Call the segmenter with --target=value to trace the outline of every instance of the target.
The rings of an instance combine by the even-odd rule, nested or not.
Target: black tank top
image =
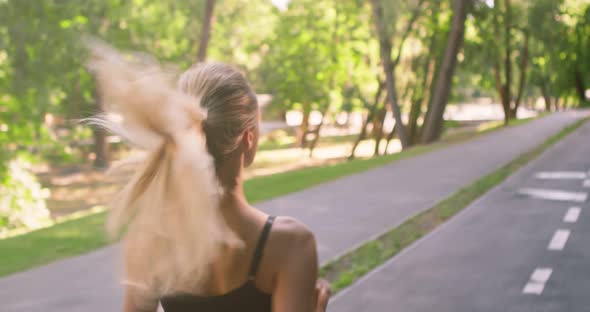
[[[272,295],[259,290],[255,285],[255,279],[266,241],[270,232],[275,216],[269,216],[264,226],[255,250],[248,275],[248,280],[241,286],[232,290],[226,294],[215,296],[199,296],[187,294],[177,295],[161,298],[161,304],[166,312],[207,312],[211,311],[222,312],[236,312],[240,311],[263,312],[271,312],[271,307]]]

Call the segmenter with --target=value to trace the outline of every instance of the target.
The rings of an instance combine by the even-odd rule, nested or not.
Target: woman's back
[[[250,262],[247,279],[242,285],[218,295],[200,296],[189,294],[180,294],[166,297],[161,299],[161,304],[166,312],[179,312],[198,311],[202,312],[213,311],[223,312],[242,311],[271,311],[272,297],[271,291],[265,291],[260,289],[257,285],[257,276],[264,253],[265,247],[273,225],[275,218],[274,216],[268,216],[260,234],[252,256]],[[222,274],[226,276],[219,276],[218,279],[227,279],[233,275]],[[267,279],[265,287],[269,284]],[[265,272],[267,276],[271,272]],[[244,262],[242,267],[247,266]]]
[[[166,312],[197,311],[309,311],[317,301],[314,297],[307,300],[295,299],[294,293],[314,293],[314,281],[317,275],[317,257],[315,253],[315,241],[313,235],[305,225],[292,218],[267,216],[246,205],[234,210],[245,212],[229,218],[229,224],[237,227],[238,236],[245,242],[245,248],[240,250],[226,250],[213,265],[211,278],[202,287],[208,293],[194,294],[181,294],[162,298],[161,302]]]

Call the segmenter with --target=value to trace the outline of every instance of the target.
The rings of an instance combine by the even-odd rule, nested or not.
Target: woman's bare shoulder
[[[291,217],[280,216],[275,219],[264,251],[265,255],[262,260],[261,271],[261,287],[269,292],[274,290],[279,280],[283,280],[290,274],[297,274],[297,266],[303,266],[309,269],[317,266],[317,258],[316,245],[313,233],[308,227],[301,222]]]
[[[286,216],[280,216],[275,219],[272,230],[276,242],[280,243],[289,244],[297,244],[313,242],[315,245],[315,239],[312,231],[304,224],[298,220],[294,218]]]
[[[269,285],[272,285],[271,289],[275,290],[279,282],[288,283],[294,283],[293,279],[301,278],[309,274],[314,275],[314,280],[317,276],[317,257],[316,244],[314,236],[310,229],[301,222],[293,218],[281,216],[275,219],[269,239],[266,262],[267,264],[265,267],[269,273]]]
[[[284,216],[280,216],[275,219],[269,241],[274,260],[278,263],[284,264],[294,257],[301,259],[302,258],[308,258],[312,261],[316,261],[316,242],[313,232],[304,224],[295,218]]]

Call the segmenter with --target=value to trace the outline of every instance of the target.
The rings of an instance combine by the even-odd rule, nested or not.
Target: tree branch
[[[413,27],[420,15],[421,8],[424,2],[424,0],[419,0],[418,3],[415,8],[404,32],[402,35],[398,49],[397,53],[396,58],[393,63],[394,67],[398,65],[401,59],[402,50],[406,40],[413,29]]]

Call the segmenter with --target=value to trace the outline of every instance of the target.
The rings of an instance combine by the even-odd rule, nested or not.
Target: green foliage
[[[520,69],[518,65],[522,62],[522,48],[526,31],[530,34],[529,64],[528,68],[529,78],[525,84],[529,95],[539,96],[541,87],[546,88],[550,97],[567,98],[576,93],[576,72],[579,72],[584,81],[588,81],[590,73],[590,39],[590,1],[548,0],[525,1],[521,0],[511,0],[512,17],[511,26],[511,58],[513,77],[513,95],[516,91]],[[505,4],[503,0],[496,0],[499,9],[489,5],[489,1],[476,1],[472,16],[468,21],[465,44],[465,63],[459,75],[464,78],[464,82],[478,88],[486,93],[497,88],[493,72],[494,62],[499,59],[502,67],[505,45],[503,38]],[[493,22],[494,15],[498,16],[500,35],[495,34]],[[503,75],[503,69],[499,74]]]
[[[11,0],[0,2],[0,141],[5,148],[1,157],[3,164],[19,150],[26,149],[36,153],[32,146],[58,145],[54,150],[63,150],[65,137],[55,136],[55,127],[63,126],[72,131],[70,120],[89,116],[101,109],[96,103],[93,81],[84,68],[85,53],[80,43],[81,34],[101,37],[121,49],[144,51],[186,69],[193,62],[196,56],[205,1],[107,0],[69,1],[48,0],[37,2]],[[379,65],[378,46],[372,23],[371,9],[366,0],[291,0],[286,11],[280,11],[267,0],[217,0],[209,53],[210,59],[238,64],[253,81],[258,91],[272,93],[274,110],[301,109],[305,111],[329,109],[334,112],[366,109],[359,97],[371,99],[378,87],[376,78],[383,74]],[[590,82],[590,10],[588,1],[560,0],[512,0],[514,45],[512,61],[515,65],[520,62],[519,47],[523,39],[522,30],[527,28],[531,32],[530,87],[546,82],[552,95],[564,97],[574,96],[577,71],[582,80]],[[407,110],[411,102],[427,95],[424,66],[431,58],[440,59],[450,25],[451,1],[424,0],[418,18],[401,51],[401,61],[396,72],[401,105]],[[492,24],[493,9],[488,1],[476,0],[467,22],[465,51],[460,56],[454,100],[470,94],[494,94],[495,84],[491,68],[502,44],[495,39]],[[387,27],[393,38],[392,58],[396,59],[401,39],[418,1],[396,1],[383,1]],[[55,117],[52,125],[44,121],[48,115]]]
[[[0,182],[0,237],[4,235],[7,231],[20,228],[31,229],[37,228],[50,223],[49,212],[45,204],[45,199],[49,196],[49,191],[41,186],[34,175],[31,171],[31,162],[21,156],[9,162],[7,169],[7,173]]]
[[[236,64],[245,70],[251,80],[257,81],[256,70],[264,61],[264,53],[269,49],[266,40],[273,34],[278,17],[276,10],[270,1],[262,0],[217,0],[215,8],[215,22],[213,29],[210,47],[208,54],[212,60]],[[190,33],[186,35],[194,36]]]
[[[87,117],[100,111],[95,94],[93,80],[84,67],[86,54],[81,41],[83,34],[99,37],[121,49],[147,52],[166,62],[171,62],[183,68],[190,66],[195,60],[205,0],[171,1],[141,0],[110,0],[68,1],[47,0],[37,3],[26,1],[0,1],[0,142],[8,147],[4,152],[8,160],[20,149],[29,149],[33,146],[43,146],[55,151],[74,141],[63,142],[69,138],[55,134],[56,127],[66,131],[75,132],[71,120]],[[218,0],[216,6],[217,18],[214,27],[210,54],[212,60],[237,63],[247,70],[252,70],[261,59],[256,51],[262,49],[261,42],[273,29],[272,5],[270,1]],[[53,116],[53,123],[46,122],[46,116]]]
[[[367,65],[363,58],[376,48],[375,42],[371,39],[367,21],[370,13],[367,6],[363,6],[362,2],[349,0],[343,1],[327,1],[295,0],[290,2],[288,10],[281,12],[277,12],[279,19],[274,32],[266,41],[268,49],[258,74],[262,82],[262,90],[274,94],[273,104],[285,109],[298,109],[308,112],[313,109],[325,110],[328,105],[337,110],[349,101],[341,96],[345,90],[367,75]],[[353,73],[360,75],[355,77]]]

